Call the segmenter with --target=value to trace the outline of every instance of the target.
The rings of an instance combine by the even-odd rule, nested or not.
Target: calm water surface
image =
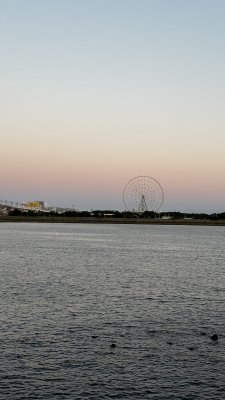
[[[225,399],[225,335],[224,331],[225,313],[225,227],[112,225],[11,223],[0,223],[0,399],[86,399],[90,400],[113,399]],[[213,342],[210,338],[213,333],[219,334],[219,341]],[[116,348],[110,347],[115,342]]]

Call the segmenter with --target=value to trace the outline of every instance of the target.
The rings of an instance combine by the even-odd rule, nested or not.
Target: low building
[[[43,201],[37,200],[32,200],[34,201],[29,201],[27,202],[27,206],[28,208],[37,209],[46,209],[47,207],[47,203]]]

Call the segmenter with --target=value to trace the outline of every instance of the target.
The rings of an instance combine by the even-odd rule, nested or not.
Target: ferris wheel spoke
[[[131,185],[126,189],[132,193],[136,193],[137,196],[140,196],[141,194],[136,188],[135,186]]]
[[[140,186],[137,181],[132,180],[132,182],[131,180],[132,185],[135,189],[139,195],[142,195],[142,191]]]
[[[133,179],[129,181],[125,188],[126,190],[126,188],[137,193],[137,195],[140,195],[141,194],[138,187],[137,187],[133,181]]]
[[[145,179],[144,175],[141,179],[140,183],[141,185],[142,195],[146,194],[145,193]]]
[[[139,189],[140,194],[143,195],[143,189],[142,180],[140,176],[140,179],[136,180],[135,178],[134,180],[136,185]]]
[[[144,176],[144,192],[147,193],[148,193],[148,185],[147,178],[146,180]]]

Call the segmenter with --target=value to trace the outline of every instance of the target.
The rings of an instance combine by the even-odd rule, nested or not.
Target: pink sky
[[[43,199],[50,205],[69,206],[73,204],[78,208],[104,208],[123,209],[122,192],[126,182],[137,175],[149,175],[160,182],[165,192],[164,210],[173,209],[224,210],[225,194],[225,134],[224,103],[225,61],[223,40],[225,33],[224,19],[225,9],[224,2],[217,1],[217,9],[213,3],[189,2],[163,2],[163,8],[153,1],[132,2],[132,8],[127,0],[122,2],[110,1],[103,8],[100,1],[90,2],[91,9],[88,13],[83,2],[66,1],[67,7],[61,2],[49,1],[44,9],[38,2],[31,3],[27,1],[21,3],[3,2],[0,24],[4,39],[2,43],[1,86],[1,109],[0,124],[1,138],[0,177],[1,197],[12,201],[25,201],[33,199]]]

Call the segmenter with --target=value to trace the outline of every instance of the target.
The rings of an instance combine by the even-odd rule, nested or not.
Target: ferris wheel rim
[[[127,205],[127,201],[125,198],[126,191],[127,189],[133,182],[134,181],[138,182],[138,185],[133,187],[131,185],[130,194],[131,196],[135,197],[136,194],[137,197],[137,194],[143,198],[146,205],[146,210],[142,211],[142,212],[147,211],[153,211],[157,213],[160,212],[162,205],[164,201],[164,191],[160,183],[154,178],[148,175],[138,175],[128,181],[123,190],[123,203],[125,207],[125,209],[127,209],[131,212],[140,212],[140,211],[135,210],[131,211],[129,206]],[[157,192],[159,188],[161,197],[160,201],[158,198],[159,206],[158,204],[155,210],[149,210],[149,205],[156,201],[153,197],[154,197],[154,191],[155,189]],[[143,178],[147,180],[152,183],[154,183],[157,185],[154,185],[154,190],[151,187],[151,191],[149,188],[149,182],[145,188],[145,192],[142,187],[144,186],[140,187],[140,183]],[[146,195],[147,197],[147,204],[146,201]],[[149,193],[149,189],[150,190],[150,196]],[[134,195],[133,192],[136,192]],[[145,187],[145,182],[144,185]]]

